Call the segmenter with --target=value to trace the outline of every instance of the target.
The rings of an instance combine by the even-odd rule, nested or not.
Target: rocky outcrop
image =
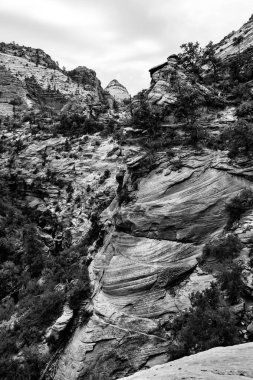
[[[64,306],[62,314],[48,330],[46,335],[46,339],[48,340],[51,339],[58,340],[61,333],[66,329],[73,317],[73,310],[71,309],[70,308],[68,304],[64,305]]]
[[[120,103],[124,101],[125,100],[129,100],[130,98],[130,96],[126,88],[116,80],[114,79],[106,86],[105,91],[109,93],[113,98],[116,102]]]
[[[7,70],[5,66],[1,65],[0,68],[0,116],[5,116],[12,115],[22,110],[27,108],[31,103],[31,99],[28,97],[24,87],[21,81],[17,78],[8,70]]]
[[[42,50],[24,46],[21,46],[15,43],[16,42],[11,43],[7,43],[1,42],[0,45],[0,52],[3,53],[17,57],[21,57],[26,59],[38,65],[44,66],[44,67],[58,70],[59,69],[59,65],[47,54]]]
[[[122,207],[120,214],[117,217],[116,224],[120,229],[138,236],[175,241],[199,243],[203,241],[216,230],[223,226],[226,219],[222,205],[227,198],[232,196],[244,186],[250,185],[248,181],[229,175],[223,173],[211,167],[215,161],[215,156],[188,157],[186,152],[186,158],[181,157],[183,167],[179,170],[171,170],[170,165],[163,164],[168,167],[158,169],[159,173],[153,172],[139,183],[139,190],[136,196],[136,202],[132,205]]]
[[[41,222],[45,219],[46,225],[43,224],[44,232],[52,234],[54,221],[57,221],[56,225],[61,225],[62,229],[54,231],[53,243],[49,236],[47,244],[65,247],[69,244],[65,238],[65,234],[70,234],[72,238],[72,243],[79,241],[87,232],[90,226],[89,218],[93,208],[100,202],[109,202],[114,196],[117,184],[115,178],[118,168],[121,164],[122,158],[115,156],[107,157],[107,153],[117,146],[111,138],[101,140],[101,136],[82,136],[71,141],[62,136],[52,137],[52,133],[46,134],[45,130],[39,130],[38,125],[25,124],[21,127],[9,132],[7,127],[2,127],[2,139],[5,149],[0,155],[1,168],[0,173],[1,178],[5,178],[13,189],[18,191],[26,201],[28,206]],[[103,177],[106,169],[109,173],[108,178]],[[49,121],[48,127],[50,131],[53,127]],[[47,122],[42,120],[44,128]],[[19,148],[18,154],[16,150],[17,144]],[[48,219],[48,213],[53,217]]]
[[[164,108],[169,109],[169,107],[175,103],[179,95],[180,89],[194,88],[199,94],[205,97],[207,95],[214,97],[219,101],[219,94],[214,91],[211,86],[204,86],[196,75],[193,82],[192,77],[184,68],[179,56],[175,55],[172,55],[167,58],[167,61],[160,64],[154,67],[149,70],[151,78],[151,86],[147,93],[149,104],[154,110]],[[238,31],[234,31],[222,39],[218,44],[214,45],[216,57],[225,62],[233,57],[241,58],[241,62],[238,66],[243,66],[244,62],[248,61],[252,55],[253,43],[253,19],[252,15],[248,22],[243,25]],[[204,64],[203,68],[204,72],[207,68]],[[229,76],[228,71],[223,77]],[[247,53],[245,57],[242,54]]]
[[[173,105],[177,100],[180,92],[180,88],[184,90],[188,88],[192,90],[194,88],[198,92],[200,96],[210,95],[213,92],[205,86],[197,82],[193,85],[191,79],[185,71],[182,66],[179,62],[178,57],[173,55],[174,56],[168,57],[167,62],[150,69],[151,83],[150,89],[147,91],[147,95],[148,101],[150,105],[153,110],[158,110],[164,108],[168,109],[169,106]]]
[[[154,368],[144,371],[139,372],[129,377],[123,378],[121,379],[130,380],[149,380],[153,379],[158,380],[163,380],[168,379],[173,380],[194,379],[209,380],[242,379],[252,379],[253,377],[252,359],[253,349],[253,343],[249,343],[230,347],[224,347],[216,348],[177,360],[164,365],[156,366]]]
[[[186,80],[186,76],[183,72],[178,70],[178,63],[177,58],[173,58],[163,64],[150,69],[151,81],[151,87],[148,95],[148,99],[152,106],[156,104],[159,106],[174,104],[177,99],[177,90],[171,86],[171,78],[173,74],[178,73],[178,77],[182,79],[182,80]]]
[[[253,41],[253,17],[251,16],[249,20],[238,30],[232,32],[221,40],[216,46],[216,53],[218,57],[222,59],[226,59],[230,56],[237,55],[252,47]]]
[[[82,86],[85,90],[93,92],[95,88],[97,95],[97,99],[96,100],[100,101],[104,101],[103,96],[104,96],[100,81],[98,79],[95,71],[88,68],[84,66],[80,66],[70,71],[68,71],[68,76],[75,82],[80,86]]]
[[[2,104],[0,110],[2,115],[13,115],[13,110],[4,99],[13,98],[18,98],[24,109],[40,108],[43,106],[58,110],[62,108],[64,105],[68,105],[69,110],[74,103],[85,112],[89,115],[91,106],[98,106],[100,109],[104,100],[103,93],[100,82],[96,77],[95,72],[84,67],[80,67],[68,73],[63,71],[52,61],[50,57],[40,50],[21,47],[18,45],[11,45],[11,49],[5,46],[0,49],[0,67],[8,71],[10,86],[5,86],[4,94],[0,96],[0,104]]]

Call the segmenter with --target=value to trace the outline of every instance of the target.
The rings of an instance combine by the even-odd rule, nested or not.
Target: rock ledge
[[[122,379],[133,380],[149,380],[153,379],[158,380],[186,380],[190,379],[203,380],[221,380],[225,379],[234,380],[244,379],[244,380],[253,378],[253,368],[252,364],[253,346],[253,342],[245,344],[227,347],[219,347],[174,361],[163,365],[159,365],[144,371],[140,371],[129,377],[122,378]]]

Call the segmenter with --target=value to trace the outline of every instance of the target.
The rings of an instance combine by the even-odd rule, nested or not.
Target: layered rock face
[[[53,230],[45,217],[42,236],[48,249],[60,247],[59,252],[87,235],[91,225],[91,217],[97,206],[103,206],[97,237],[102,231],[103,243],[99,248],[90,245],[88,254],[89,270],[93,293],[89,305],[92,315],[86,324],[78,326],[69,341],[57,356],[48,379],[63,380],[113,380],[168,361],[171,340],[163,326],[177,315],[190,306],[190,293],[207,289],[214,279],[213,275],[200,269],[197,263],[204,245],[209,239],[220,235],[227,222],[224,203],[244,188],[252,188],[252,162],[248,161],[242,165],[232,164],[225,153],[204,149],[200,152],[189,147],[171,148],[171,152],[181,165],[177,165],[162,148],[155,158],[155,168],[149,164],[144,151],[138,146],[125,144],[120,146],[110,137],[102,137],[99,133],[69,139],[49,132],[54,126],[51,118],[43,121],[43,132],[38,125],[25,124],[11,131],[4,123],[2,140],[5,144],[0,157],[1,166],[0,175],[10,181],[9,185],[20,192],[29,208],[43,218],[49,211],[61,226],[62,230]],[[0,54],[0,62],[3,66],[2,77],[7,74],[2,86],[2,110],[7,114],[13,112],[8,103],[18,94],[21,99],[20,107],[35,107],[38,97],[47,99],[57,109],[73,111],[77,105],[81,109],[99,104],[103,101],[103,92],[94,72],[84,67],[79,67],[66,74],[52,66],[47,57],[42,56],[37,63],[25,50],[25,56],[13,56],[8,49]],[[152,81],[148,96],[151,107],[166,107],[176,102],[178,94],[177,85],[193,87],[192,83],[174,56],[169,58],[167,62],[151,70]],[[219,131],[227,124],[236,120],[234,107],[228,107],[207,125]],[[235,232],[246,245],[252,238],[252,216],[249,212]],[[105,90],[120,104],[129,98],[127,90],[114,79]],[[63,314],[51,328],[50,334],[58,335],[72,319],[72,312],[66,305]],[[252,271],[248,270],[246,283],[249,295],[252,291]],[[201,94],[206,95],[210,89],[195,82],[194,87]],[[189,364],[186,375],[194,376],[195,369]],[[214,378],[212,370],[208,366],[203,369],[210,378]],[[197,363],[192,358],[185,358],[187,363]],[[244,374],[249,375],[247,364]]]
[[[103,92],[100,82],[96,77],[95,72],[84,67],[72,71],[68,74],[59,69],[52,59],[41,50],[22,47],[18,45],[13,45],[9,46],[4,44],[0,50],[0,66],[9,71],[9,78],[10,86],[5,86],[4,94],[0,96],[1,112],[2,115],[13,115],[13,110],[6,101],[6,99],[18,97],[20,106],[24,109],[35,108],[42,105],[47,105],[54,109],[60,110],[64,105],[75,102],[83,109],[89,110],[89,106],[93,104],[100,105],[104,101],[103,96]]]
[[[46,68],[59,69],[59,65],[54,61],[53,61],[51,57],[42,50],[24,46],[21,46],[17,44],[13,43],[6,44],[6,43],[1,42],[0,45],[0,52],[18,57],[22,57],[38,65],[40,65],[46,67]]]
[[[244,51],[252,47],[253,33],[253,17],[251,16],[248,22],[247,22],[238,30],[231,33],[222,39],[216,46],[217,56],[222,59],[226,59],[230,56],[235,55]]]
[[[152,86],[149,93],[148,98],[153,107],[156,103],[158,106],[162,106],[165,104],[169,105],[170,104],[174,104],[177,99],[177,91],[171,87],[171,77],[173,73],[178,72],[178,67],[177,60],[178,59],[174,58],[169,61],[162,64],[150,70],[151,80],[151,84]],[[186,76],[181,70],[178,76],[186,80]]]
[[[167,61],[162,64],[155,67],[149,70],[151,77],[151,85],[148,91],[148,100],[150,107],[154,110],[158,110],[169,106],[175,104],[178,98],[180,88],[184,89],[187,88],[191,89],[194,88],[198,92],[200,96],[204,96],[212,91],[205,86],[197,82],[193,85],[192,81],[183,68],[179,63],[177,56],[172,56],[168,57]]]
[[[49,132],[48,136],[44,131],[32,132],[32,128],[27,124],[21,128],[11,132],[2,127],[2,142],[4,141],[5,151],[0,154],[1,168],[0,172],[1,178],[6,178],[13,190],[17,190],[29,208],[43,219],[43,215],[50,213],[57,222],[63,226],[63,230],[55,231],[54,238],[51,237],[53,229],[49,219],[44,227],[45,234],[41,237],[51,249],[59,245],[67,247],[71,242],[66,241],[65,233],[71,236],[72,243],[77,242],[86,234],[90,226],[89,217],[94,206],[100,202],[107,202],[114,197],[116,186],[115,176],[122,163],[122,158],[118,158],[117,154],[107,157],[108,153],[112,150],[117,150],[117,146],[111,138],[103,139],[99,136],[82,136],[71,141],[62,136],[54,137]],[[17,140],[19,145],[19,154],[16,153]],[[107,178],[103,178],[106,169],[108,173]]]
[[[11,115],[16,111],[14,110],[20,110],[20,105],[22,110],[22,105],[27,107],[31,104],[31,100],[27,95],[24,87],[21,81],[18,79],[7,70],[5,66],[1,65],[0,68],[0,116],[4,116]]]
[[[130,96],[126,88],[116,80],[114,79],[106,86],[105,91],[109,93],[113,98],[115,101],[120,103],[124,101],[125,100],[129,100],[130,98]]]
[[[55,376],[55,380],[79,379],[116,379],[134,372],[139,368],[143,369],[166,362],[169,358],[169,349],[171,342],[161,326],[190,306],[189,296],[192,292],[201,291],[210,286],[214,278],[211,274],[202,271],[198,266],[198,259],[201,255],[204,244],[211,239],[220,235],[228,222],[224,204],[244,188],[252,188],[252,162],[247,162],[242,165],[232,164],[225,153],[213,152],[207,149],[200,153],[182,147],[173,151],[180,162],[180,168],[175,167],[164,151],[156,159],[157,167],[144,173],[145,155],[138,151],[130,161],[125,156],[125,173],[121,174],[116,197],[102,215],[102,221],[107,233],[102,247],[96,255],[89,269],[94,289],[92,299],[93,314],[87,325],[77,329],[58,361]],[[166,62],[150,70],[152,80],[150,88],[147,93],[150,107],[154,110],[168,107],[175,104],[178,98],[178,87],[193,89],[203,96],[216,94],[210,87],[192,80],[180,64],[176,56],[170,56]],[[236,120],[235,109],[228,106],[218,115],[205,122],[209,129],[214,129],[219,133],[224,126]],[[252,216],[248,215],[236,233],[243,242],[248,242],[252,236],[251,220]],[[252,279],[252,272],[249,268],[244,284],[250,295],[252,290],[249,285]],[[121,202],[122,188],[130,195],[130,199]],[[207,368],[207,377],[199,378],[214,378]],[[190,371],[185,375],[194,376],[194,370]]]
[[[139,372],[132,376],[123,379],[134,380],[149,380],[153,379],[158,380],[165,380],[169,379],[173,380],[194,379],[204,380],[231,379],[253,379],[253,370],[251,362],[253,351],[253,343],[246,344],[230,347],[225,347],[215,348],[198,354],[183,358],[167,364],[155,367],[149,370]]]
[[[73,81],[82,86],[83,86],[85,90],[90,91],[94,91],[95,88],[97,91],[97,99],[95,100],[103,100],[103,93],[100,81],[98,79],[94,70],[88,69],[88,68],[84,66],[80,66],[74,69],[75,70],[68,71],[68,74]]]
[[[174,169],[169,160],[163,157],[159,166],[139,182],[138,190],[134,191],[132,202],[118,206],[115,200],[103,214],[103,222],[107,227],[108,233],[102,248],[97,254],[90,268],[90,274],[94,284],[93,303],[93,315],[87,325],[77,330],[59,361],[55,379],[116,379],[137,369],[150,367],[168,360],[167,354],[170,343],[159,327],[172,316],[190,306],[189,296],[193,291],[202,290],[209,286],[213,278],[211,274],[203,273],[197,266],[197,259],[201,254],[204,243],[221,232],[226,223],[226,216],[224,211],[225,201],[244,187],[251,187],[250,181],[240,175],[236,168],[229,165],[226,158],[215,153],[197,156],[186,151],[181,153],[182,169]],[[131,166],[134,161],[136,170],[136,160],[129,160],[128,168],[123,181],[127,184],[129,176],[133,175]]]

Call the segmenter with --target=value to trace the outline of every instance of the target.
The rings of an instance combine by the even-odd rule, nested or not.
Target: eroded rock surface
[[[125,100],[127,100],[131,97],[130,96],[126,88],[116,80],[114,79],[106,86],[105,91],[107,91],[115,100],[116,101],[120,103]]]
[[[226,224],[225,201],[244,187],[251,186],[250,182],[229,165],[229,163],[216,153],[197,155],[182,150],[181,155],[182,165],[181,169],[175,170],[168,159],[162,160],[160,166],[141,179],[132,201],[119,207],[114,200],[110,206],[103,214],[104,223],[108,226],[108,232],[102,248],[96,255],[90,269],[90,275],[93,282],[94,290],[92,299],[94,313],[87,325],[77,330],[59,361],[55,379],[115,379],[144,367],[166,362],[169,344],[160,327],[165,320],[190,306],[189,295],[194,291],[206,289],[213,279],[212,275],[202,272],[197,266],[197,258],[201,255],[203,244],[213,236],[220,233]],[[125,173],[122,185],[131,177],[131,170]],[[131,159],[129,163],[142,161]]]
[[[153,379],[160,380],[184,380],[192,379],[205,380],[217,380],[230,379],[228,380],[252,379],[253,377],[252,357],[253,353],[253,343],[246,344],[229,347],[222,347],[216,348],[177,360],[148,370],[139,372],[129,377],[123,378],[129,380],[149,380]]]
[[[2,76],[3,69],[8,70],[8,74],[0,88],[0,115],[7,115],[12,116],[14,112],[12,105],[16,101],[17,105],[24,109],[36,108],[41,102],[54,108],[59,109],[69,103],[72,105],[73,101],[89,113],[89,106],[92,104],[97,105],[104,101],[103,96],[103,92],[100,82],[96,77],[95,72],[84,67],[75,69],[68,73],[61,70],[55,62],[46,54],[42,50],[23,47],[16,45],[9,44],[0,46],[0,76]],[[7,87],[4,83],[9,79],[10,85]]]
[[[222,59],[226,59],[230,56],[238,54],[238,50],[240,52],[246,51],[245,50],[252,47],[253,31],[252,24],[253,26],[253,19],[251,15],[250,19],[238,30],[232,32],[221,40],[216,46],[217,56]]]
[[[168,57],[167,61],[162,64],[150,69],[151,83],[150,89],[148,91],[148,101],[153,110],[157,109],[169,107],[171,105],[175,104],[178,98],[180,88],[184,89],[187,88],[192,90],[193,86],[200,96],[204,96],[211,93],[211,90],[205,86],[201,84],[196,82],[194,86],[193,85],[189,76],[184,69],[176,56],[171,56],[173,57]]]

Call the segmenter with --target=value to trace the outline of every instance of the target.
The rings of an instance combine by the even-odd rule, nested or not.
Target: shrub
[[[249,101],[243,101],[238,107],[236,112],[239,117],[243,117],[248,116],[253,114],[253,103]]]
[[[3,237],[4,238],[0,238],[0,263],[1,263],[7,260],[10,260],[15,251],[12,243],[10,240]]]
[[[247,156],[253,152],[253,125],[245,121],[240,120],[231,127],[226,129],[223,133],[222,137],[226,144],[229,151],[229,158],[235,158],[238,154],[243,154]]]
[[[125,187],[123,187],[123,189],[122,187],[118,193],[118,200],[120,207],[123,204],[127,204],[132,201],[132,197],[131,197],[127,188]]]
[[[106,169],[104,172],[103,176],[102,174],[99,180],[99,184],[103,184],[107,178],[109,178],[111,174],[109,169]]]
[[[86,116],[75,113],[76,114],[69,115],[63,114],[60,119],[60,124],[56,126],[56,128],[55,132],[63,134],[65,136],[79,136],[85,134],[92,134],[103,130],[103,125],[97,121],[91,119],[87,119]]]
[[[160,122],[160,116],[157,114],[153,113],[148,103],[147,98],[147,94],[145,90],[141,91],[136,96],[139,102],[138,108],[134,110],[132,121],[135,128],[147,130],[149,134],[153,135],[157,129],[158,125]]]
[[[231,227],[235,221],[239,220],[243,213],[253,207],[253,191],[249,188],[245,188],[238,194],[227,202],[225,206],[225,210],[228,215],[227,229]]]
[[[37,230],[35,225],[32,224],[30,225],[25,226],[24,233],[24,240],[25,252],[23,256],[23,262],[24,264],[29,266],[29,273],[30,271],[32,277],[38,277],[41,273],[43,269],[44,265],[43,260],[43,245],[39,238],[37,234]]]
[[[220,261],[222,261],[226,259],[232,259],[238,255],[240,251],[241,247],[241,243],[237,236],[236,236],[232,234],[227,234],[229,235],[219,238],[215,239],[209,242],[204,246],[203,251],[202,260],[204,260],[208,257],[214,257]]]
[[[194,42],[188,42],[188,43],[181,45],[182,52],[179,56],[181,62],[187,71],[192,74],[197,76],[198,79],[201,79],[202,69],[202,63],[203,53],[199,43],[198,42],[192,43]]]
[[[65,301],[65,297],[64,293],[56,291],[46,291],[42,294],[37,296],[30,297],[30,306],[29,310],[21,320],[17,330],[20,330],[19,339],[24,342],[28,346],[36,342],[39,342],[44,333],[46,329],[53,321],[59,317],[62,311],[63,305]]]
[[[229,303],[234,304],[238,301],[243,287],[243,283],[241,277],[242,268],[239,264],[235,263],[231,263],[225,267],[222,267],[220,272],[218,276],[218,281],[221,287],[221,290],[225,290],[226,292]]]
[[[15,379],[20,380],[38,380],[42,371],[45,366],[48,359],[47,355],[42,355],[34,348],[26,348],[23,352],[22,362],[16,359],[0,359],[0,378],[6,380],[11,380]]]
[[[185,133],[190,136],[189,144],[196,145],[198,141],[202,139],[202,128],[198,122],[200,115],[200,107],[204,100],[199,92],[196,88],[188,86],[182,87],[178,84],[178,99],[175,105],[175,116],[181,121],[186,121],[184,128]]]
[[[212,283],[210,288],[203,291],[202,293],[198,292],[191,295],[191,308],[180,316],[174,320],[172,327],[175,332],[174,340],[175,342],[170,349],[169,354],[171,355],[171,359],[176,359],[186,355],[206,350],[218,346],[225,346],[234,344],[238,342],[238,336],[235,319],[226,305],[222,302],[217,284]]]
[[[84,281],[78,280],[77,282],[71,290],[70,289],[69,296],[69,305],[71,309],[75,310],[79,310],[82,302],[83,301],[90,297],[90,288],[89,281]]]

